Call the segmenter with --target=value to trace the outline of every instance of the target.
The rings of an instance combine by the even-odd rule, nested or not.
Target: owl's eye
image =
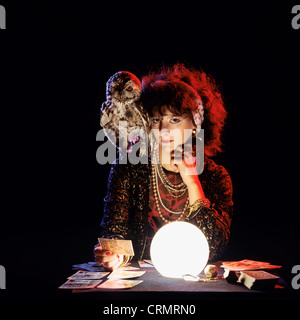
[[[128,91],[132,91],[133,90],[132,86],[130,86],[125,89]]]

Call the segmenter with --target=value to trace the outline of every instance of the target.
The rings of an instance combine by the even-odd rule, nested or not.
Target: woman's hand
[[[124,256],[120,254],[116,254],[106,250],[102,250],[102,246],[96,246],[94,250],[95,260],[99,265],[103,265],[103,266],[106,270],[111,271],[115,270],[122,264],[124,257]]]
[[[195,158],[193,157],[191,152],[185,152],[182,161],[176,161],[176,159],[172,158],[171,161],[171,165],[175,170],[178,169],[183,181],[186,185],[188,189],[189,201],[190,205],[192,205],[196,200],[201,199],[205,199],[204,191],[203,191],[201,183],[198,177]]]
[[[191,152],[190,151],[182,152],[182,147],[180,146],[174,151],[174,155],[171,159],[171,166],[174,170],[178,170],[184,183],[188,186],[187,187],[196,185],[200,184],[197,171],[195,158],[193,157]]]

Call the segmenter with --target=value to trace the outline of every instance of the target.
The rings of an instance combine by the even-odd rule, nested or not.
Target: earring
[[[192,129],[192,137],[200,140],[201,142],[202,140],[202,138],[197,136],[197,130],[196,129]]]

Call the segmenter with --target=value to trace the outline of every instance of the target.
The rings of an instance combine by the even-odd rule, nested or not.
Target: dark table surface
[[[205,295],[206,298],[220,296],[228,298],[233,297],[245,297],[250,295],[253,297],[258,295],[260,298],[264,295],[281,296],[288,294],[289,290],[286,286],[285,282],[281,279],[279,280],[278,285],[274,290],[267,292],[249,289],[242,284],[229,284],[224,278],[218,279],[214,282],[202,282],[186,281],[183,279],[176,279],[163,277],[154,267],[139,268],[147,273],[138,278],[138,280],[144,280],[141,284],[129,289],[102,289],[98,288],[74,290],[71,292],[78,294],[78,293],[91,294],[99,294],[103,297],[118,297],[122,299],[128,297],[135,297],[139,298],[152,297],[158,298],[163,297],[181,298],[185,297],[190,298],[197,298]],[[219,271],[218,276],[222,277],[224,269],[220,267],[220,262],[212,263],[218,266]],[[138,263],[133,263],[132,266],[138,267]],[[199,276],[206,278],[203,272]]]

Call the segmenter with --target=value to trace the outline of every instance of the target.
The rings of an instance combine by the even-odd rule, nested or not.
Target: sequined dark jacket
[[[132,239],[135,253],[134,260],[141,260],[143,256],[148,228],[149,198],[149,191],[151,183],[151,164],[119,164],[118,161],[112,165],[108,181],[107,194],[104,200],[104,213],[100,228],[100,237],[115,236],[121,236],[125,239]],[[197,226],[205,235],[208,241],[210,249],[210,260],[218,258],[221,254],[228,243],[233,210],[232,193],[232,184],[230,176],[224,167],[217,165],[211,160],[206,157],[203,172],[199,177],[205,196],[211,201],[211,207],[198,207],[190,216],[189,222]]]

